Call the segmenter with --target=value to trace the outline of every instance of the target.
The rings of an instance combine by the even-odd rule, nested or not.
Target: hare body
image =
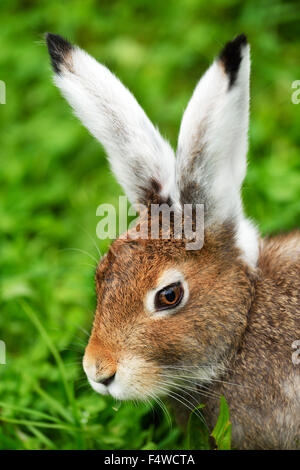
[[[97,267],[96,276],[97,307],[91,336],[84,355],[83,366],[92,388],[99,393],[111,395],[118,399],[157,399],[162,396],[171,398],[176,404],[178,414],[183,421],[200,401],[205,403],[204,413],[208,426],[212,429],[217,419],[220,395],[224,395],[229,405],[233,428],[233,446],[239,448],[300,448],[300,367],[294,347],[300,339],[300,232],[262,241],[255,226],[244,216],[240,191],[246,173],[247,135],[248,130],[250,57],[248,44],[243,34],[227,44],[199,82],[183,116],[176,155],[149,120],[132,95],[110,71],[83,51],[56,35],[48,34],[47,41],[55,76],[55,82],[88,129],[105,147],[111,167],[132,203],[144,205],[140,212],[139,231],[134,228],[114,242]],[[203,231],[204,245],[195,249],[188,249],[187,236],[177,237],[175,223],[177,219],[187,221],[185,207],[190,205],[194,236]],[[155,217],[150,210],[153,204],[165,205],[173,212],[167,237],[159,212]],[[158,237],[142,237],[141,233],[158,223]],[[204,227],[196,224],[199,204],[204,207]]]
[[[253,297],[247,320],[247,325],[239,347],[228,361],[216,381],[212,381],[209,390],[215,396],[210,399],[200,393],[199,401],[206,404],[204,414],[210,429],[214,427],[218,415],[217,396],[224,395],[229,406],[232,425],[232,448],[247,449],[300,449],[300,360],[293,364],[292,357],[295,352],[291,345],[300,338],[300,231],[288,235],[275,237],[271,239],[262,241],[257,271],[253,283]],[[181,421],[186,417],[182,408],[178,411]]]

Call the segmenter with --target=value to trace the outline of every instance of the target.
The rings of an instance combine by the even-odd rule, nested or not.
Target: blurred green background
[[[175,147],[182,113],[198,79],[225,43],[241,32],[246,32],[252,48],[251,114],[249,168],[244,188],[244,200],[247,213],[256,220],[263,234],[274,233],[299,227],[300,215],[299,105],[291,104],[292,82],[300,78],[299,63],[299,3],[295,1],[221,0],[149,1],[145,0],[109,1],[81,0],[66,1],[0,0],[0,78],[7,86],[6,105],[0,105],[1,166],[0,175],[0,338],[7,343],[7,365],[0,365],[0,449],[70,449],[74,448],[107,449],[150,449],[181,448],[185,446],[185,437],[174,424],[171,428],[163,412],[149,405],[119,404],[95,394],[87,385],[81,370],[80,361],[92,320],[95,303],[94,284],[94,260],[98,255],[94,242],[96,238],[96,207],[103,202],[116,204],[121,190],[110,173],[103,150],[73,116],[69,107],[54,86],[43,35],[47,31],[64,35],[111,68],[133,92],[148,114]],[[103,253],[108,243],[97,240],[98,245]]]

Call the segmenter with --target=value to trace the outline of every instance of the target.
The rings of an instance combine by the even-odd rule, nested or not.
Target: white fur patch
[[[297,376],[295,372],[295,374],[291,376],[289,380],[285,380],[282,385],[285,393],[288,399],[292,401],[297,403],[300,411],[300,370]]]
[[[257,267],[256,266],[259,254],[259,234],[257,229],[255,225],[248,219],[242,217],[239,221],[237,226],[236,239],[236,245],[240,248],[241,252],[241,257],[247,264],[253,268]]]
[[[241,51],[242,59],[234,85],[229,88],[229,78],[219,60],[215,61],[200,80],[184,113],[179,134],[177,155],[176,172],[179,189],[190,184],[198,189],[201,199],[197,203],[205,203],[207,210],[205,217],[205,223],[206,227],[229,220],[234,220],[236,225],[236,235],[237,245],[241,249],[243,259],[253,267],[256,265],[258,257],[258,239],[255,227],[244,218],[240,191],[246,172],[247,162],[249,107],[249,84],[250,62],[249,46],[245,45]]]
[[[241,63],[233,85],[229,86],[230,79],[219,59],[215,61],[200,80],[184,113],[179,133],[176,168],[173,149],[153,125],[128,89],[104,66],[76,46],[71,48],[65,62],[60,64],[60,73],[55,76],[55,82],[89,131],[102,143],[108,155],[110,164],[118,180],[132,203],[143,203],[154,181],[158,183],[161,198],[169,198],[178,207],[180,190],[187,189],[193,200],[183,203],[204,203],[207,210],[205,214],[205,223],[206,227],[222,223],[227,220],[233,220],[236,226],[236,242],[241,251],[242,257],[250,266],[255,267],[258,259],[258,238],[255,227],[244,217],[240,192],[247,165],[246,157],[248,144],[250,54],[248,44],[241,48]]]
[[[88,376],[88,381],[93,389],[95,391],[100,394],[104,395],[108,395],[109,393],[108,388],[104,385],[100,383],[94,381],[90,378]]]
[[[94,137],[102,143],[108,155],[110,164],[118,180],[132,203],[138,203],[144,200],[144,190],[149,187],[150,180],[154,179],[161,184],[163,197],[173,196],[175,182],[175,168],[174,153],[167,141],[163,139],[159,132],[153,125],[128,89],[104,66],[78,47],[74,47],[70,52],[71,56],[68,60],[68,67],[61,65],[61,74],[55,76],[55,83],[73,108],[76,114]]]
[[[157,370],[156,366],[151,366],[151,364],[140,357],[134,357],[127,355],[119,358],[116,373],[113,381],[107,386],[94,380],[96,376],[96,371],[92,364],[91,366],[87,365],[87,361],[82,362],[89,382],[94,391],[102,395],[110,395],[117,399],[122,400],[140,399],[141,400],[148,399],[158,392],[156,383],[157,379],[156,374]]]

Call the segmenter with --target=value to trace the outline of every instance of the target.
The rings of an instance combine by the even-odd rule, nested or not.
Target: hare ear
[[[249,80],[250,66],[249,47],[245,35],[240,35],[226,45],[218,57],[200,80],[184,113],[180,130],[177,153],[176,173],[181,203],[203,203],[205,207],[205,222],[207,227],[227,221],[233,222],[236,232],[237,242],[243,252],[244,257],[251,264],[256,264],[258,247],[256,231],[243,215],[240,191],[246,171],[246,162],[249,104]]]
[[[110,164],[119,182],[132,203],[146,204],[153,199],[167,201],[171,201],[175,185],[175,160],[173,151],[150,121],[133,96],[110,71],[85,52],[77,47],[72,45],[60,36],[48,33],[46,38],[55,76],[55,83],[72,107],[77,115],[88,129],[103,145],[108,155]]]

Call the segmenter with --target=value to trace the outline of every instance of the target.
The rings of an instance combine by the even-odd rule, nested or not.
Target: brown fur
[[[286,236],[279,236],[263,242],[261,249],[257,278],[255,282],[255,293],[241,347],[231,362],[232,371],[227,374],[227,380],[237,384],[232,386],[224,384],[219,388],[219,393],[224,394],[228,401],[233,423],[233,431],[234,445],[240,448],[300,448],[300,367],[292,363],[292,343],[300,338],[300,232],[295,232]],[[214,406],[210,404],[209,410],[213,413]],[[289,393],[289,389],[294,391]]]
[[[234,247],[233,234],[227,225],[212,232],[206,232],[204,248],[198,252],[186,251],[183,240],[118,240],[112,244],[111,250],[99,266],[96,276],[98,303],[93,330],[86,354],[97,358],[99,370],[111,373],[115,371],[120,358],[129,351],[131,355],[144,358],[148,365],[147,372],[137,371],[139,384],[143,384],[143,372],[146,384],[159,381],[161,370],[166,366],[187,366],[187,375],[189,366],[226,364],[226,373],[218,372],[218,382],[212,381],[211,391],[219,395],[224,393],[229,405],[233,427],[233,446],[240,448],[295,448],[299,445],[300,429],[300,413],[299,390],[293,393],[293,386],[299,384],[300,368],[292,364],[292,342],[300,338],[300,293],[299,232],[262,242],[257,272],[251,272],[239,259],[238,250]],[[154,320],[144,311],[143,299],[148,291],[154,287],[158,277],[168,266],[177,266],[184,274],[189,283],[190,295],[188,303],[176,315]],[[205,416],[210,428],[215,424],[218,411],[218,400],[208,398],[200,394],[198,399],[206,403]]]
[[[104,144],[117,177],[134,202],[144,203],[149,208],[150,202],[177,206],[171,222],[176,228],[177,216],[182,217],[177,205],[193,204],[192,220],[195,228],[195,203],[205,205],[205,236],[203,248],[197,251],[188,251],[185,240],[178,240],[172,232],[164,239],[166,227],[160,214],[160,238],[143,240],[140,233],[137,241],[132,230],[128,239],[116,240],[96,270],[97,307],[91,337],[84,356],[84,368],[92,387],[100,393],[110,393],[118,399],[150,399],[164,394],[176,400],[177,411],[183,421],[199,402],[205,402],[204,414],[209,428],[213,428],[217,419],[220,394],[224,395],[228,401],[233,427],[233,448],[300,448],[300,366],[292,363],[293,343],[300,339],[300,232],[262,241],[257,265],[257,231],[243,216],[241,199],[238,193],[243,181],[246,162],[249,73],[249,51],[245,35],[238,36],[224,47],[208,77],[215,94],[207,86],[206,78],[200,82],[184,115],[179,136],[176,164],[170,150],[133,100],[127,99],[122,85],[61,37],[48,33],[47,41],[54,71],[61,78],[56,81],[60,89],[79,80],[82,90],[82,98],[74,105],[72,96],[76,98],[76,87],[66,96],[92,133]],[[174,271],[181,285],[182,302],[163,314],[155,306],[155,295],[174,282]],[[153,221],[144,210],[141,229],[148,227]],[[86,113],[85,98],[96,101],[95,109]],[[202,105],[198,101],[208,94],[204,102],[207,117],[195,111]],[[84,85],[86,74],[81,71],[86,63],[92,79]],[[80,60],[75,68],[75,62],[78,52]],[[100,126],[95,124],[99,116]]]

